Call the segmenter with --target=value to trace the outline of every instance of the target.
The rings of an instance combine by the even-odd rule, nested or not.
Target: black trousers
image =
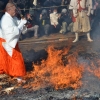
[[[56,28],[54,25],[51,25],[51,29],[50,27],[51,30],[51,33],[58,33],[60,31],[61,27],[59,24],[57,26],[56,24]]]

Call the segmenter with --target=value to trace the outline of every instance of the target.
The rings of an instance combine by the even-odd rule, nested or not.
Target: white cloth
[[[27,21],[23,19],[21,19],[19,24],[18,27],[22,32],[24,24],[26,24]]]
[[[91,12],[93,15],[93,6],[92,2],[93,4],[92,0],[81,0],[80,3],[81,7],[83,8],[87,7],[88,9],[87,15],[90,15]],[[72,9],[73,10],[73,14],[76,18],[77,12],[77,11],[79,8],[78,0],[71,0],[70,2],[69,9]]]
[[[56,24],[57,26],[58,22],[58,16],[60,15],[52,13],[50,15],[50,19],[51,25],[52,25]]]
[[[1,25],[0,26],[0,38],[2,38],[2,34]],[[0,22],[1,24],[1,20]]]
[[[2,31],[0,27],[0,38],[4,37],[2,35]]]
[[[15,19],[10,16],[11,15],[6,12],[3,16],[1,20],[1,24],[2,34],[2,38],[6,40],[7,41],[2,43],[2,44],[4,48],[11,57],[12,57],[13,51],[13,47],[14,49],[19,39],[21,31],[20,33],[20,31],[18,27],[16,21],[15,23]]]
[[[18,27],[20,31],[20,32],[27,31],[27,26],[26,28],[24,24],[26,24],[27,20],[23,19],[19,20],[17,17],[13,17],[15,23]]]
[[[36,7],[37,4],[37,0],[34,0],[33,3]]]
[[[77,0],[71,0],[70,2],[69,9],[73,9],[71,10],[75,9],[75,11],[78,7],[78,3]]]

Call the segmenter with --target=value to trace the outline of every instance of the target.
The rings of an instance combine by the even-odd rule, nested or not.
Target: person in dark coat
[[[62,27],[61,31],[59,32],[65,34],[66,32],[71,31],[72,24],[72,20],[71,16],[67,13],[67,9],[63,8],[65,9],[62,9],[61,15],[59,19],[59,22]]]
[[[43,9],[41,14],[40,15],[40,19],[39,17],[40,23],[40,27],[44,30],[44,34],[47,35],[49,35],[50,29],[50,18],[49,17],[46,9]]]

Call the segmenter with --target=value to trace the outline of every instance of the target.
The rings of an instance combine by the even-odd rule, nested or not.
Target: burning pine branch
[[[54,47],[50,46],[47,50],[48,56],[46,60],[42,60],[40,65],[33,64],[34,68],[34,69],[30,74],[29,72],[26,78],[33,78],[33,81],[27,86],[33,87],[33,89],[38,89],[44,87],[42,88],[46,87],[51,86],[55,88],[56,89],[61,89],[68,88],[70,87],[75,89],[80,87],[82,84],[80,80],[82,77],[83,70],[83,66],[78,63],[77,60],[77,54],[68,54],[70,49],[70,46],[69,48],[65,48],[62,50],[55,49]]]

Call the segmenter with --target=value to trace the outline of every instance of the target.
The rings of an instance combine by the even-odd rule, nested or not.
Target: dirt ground
[[[66,35],[58,34],[52,35],[49,37],[45,37],[45,36],[38,39],[30,38],[24,40],[19,42],[19,46],[24,58],[24,59],[27,69],[28,72],[32,70],[32,64],[33,60],[35,62],[42,60],[40,59],[45,59],[47,55],[46,50],[47,49],[49,45],[53,45],[56,48],[60,48],[66,47],[69,45],[71,45],[71,52],[74,52],[78,50],[80,51],[79,53],[79,57],[78,59],[79,63],[85,63],[89,64],[89,60],[85,58],[93,58],[98,57],[99,60],[100,50],[100,39],[99,41],[100,34],[99,36],[100,29],[98,28],[93,31],[92,31],[91,35],[94,41],[90,43],[89,41],[88,43],[86,36],[80,36],[80,38],[78,42],[74,43],[72,43],[72,41],[74,38],[74,34],[70,34],[70,33]],[[16,82],[14,82],[2,85],[0,96],[0,100],[100,100],[100,79],[92,74],[86,71],[84,71],[82,80],[83,84],[80,88],[75,90],[71,89],[58,90],[58,91],[53,89],[52,87],[40,88],[42,89],[36,90],[36,91],[32,89],[22,88],[22,86],[18,86],[16,89]],[[10,78],[6,78],[4,79],[0,79],[3,82],[7,82],[9,79]],[[8,94],[7,92],[5,89],[8,89]],[[1,91],[4,90],[6,91]],[[85,67],[87,67],[86,65]],[[14,90],[13,88],[14,86]],[[9,88],[10,87],[12,88]]]

